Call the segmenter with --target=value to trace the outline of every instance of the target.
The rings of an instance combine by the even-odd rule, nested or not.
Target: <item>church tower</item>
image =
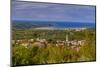
[[[66,34],[66,41],[68,41],[68,34]]]

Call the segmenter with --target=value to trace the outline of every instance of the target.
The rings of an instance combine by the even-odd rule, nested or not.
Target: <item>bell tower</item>
[[[68,34],[66,34],[66,41],[68,41]]]

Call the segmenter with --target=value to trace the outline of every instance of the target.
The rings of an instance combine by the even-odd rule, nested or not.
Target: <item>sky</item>
[[[76,5],[66,4],[62,4],[46,3],[32,2],[18,1],[13,1],[12,4],[12,13],[11,11],[12,15],[12,20],[21,20],[28,21],[26,20],[33,21],[54,21],[58,22],[56,21],[72,22],[84,22],[84,23],[86,22],[91,23],[95,23],[95,6],[90,6]]]

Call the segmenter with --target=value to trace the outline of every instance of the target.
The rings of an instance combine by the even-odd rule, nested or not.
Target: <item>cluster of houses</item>
[[[84,40],[74,40],[70,41],[57,41],[56,46],[62,46],[60,47],[66,46],[70,47],[72,49],[76,50],[78,52],[80,50],[81,46],[83,46],[84,45],[86,41]]]
[[[56,46],[62,45],[73,46],[80,46],[84,45],[85,41],[86,40],[77,40],[65,41],[58,41],[57,39]]]
[[[28,47],[37,46],[41,48],[43,47],[47,47],[50,43],[47,43],[49,42],[45,39],[42,39],[38,38],[36,39],[32,39],[24,40],[26,39],[18,40],[14,41],[16,40],[12,40],[12,44],[21,45],[26,47],[27,48]],[[60,46],[60,47],[69,46],[69,47],[78,51],[79,51],[80,47],[84,45],[85,44],[85,40],[75,40],[69,41],[67,37],[65,41],[57,40],[56,41],[55,47],[56,45],[57,47]]]
[[[12,40],[12,44],[25,46],[26,47],[37,46],[41,48],[42,47],[47,47],[48,43],[49,42],[45,39],[41,39],[37,38],[38,39],[27,39],[29,40],[25,39],[17,40]]]
[[[46,47],[52,43],[48,42],[48,40],[44,38],[41,39],[39,38],[36,39],[26,39],[16,40],[12,40],[12,44],[25,46],[27,48],[28,47],[37,46],[41,48],[44,47]],[[67,46],[78,51],[79,51],[79,50],[81,47],[82,46],[85,44],[86,40],[69,40],[68,35],[67,33],[66,38],[66,40],[61,41],[63,40],[58,40],[54,41],[56,42],[54,46],[60,47],[58,46],[62,47]],[[76,29],[77,31],[84,30],[84,28],[82,29]]]

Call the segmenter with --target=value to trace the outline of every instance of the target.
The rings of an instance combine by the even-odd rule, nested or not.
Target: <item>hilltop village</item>
[[[39,38],[35,38],[31,39],[33,38],[29,39],[24,39],[16,40],[12,40],[12,44],[19,45],[21,45],[27,48],[31,47],[30,48],[33,46],[36,46],[40,48],[45,48],[49,46],[54,46],[63,48],[64,47],[68,47],[77,51],[79,51],[82,45],[83,46],[85,44],[86,40],[81,40],[83,39],[79,40],[75,39],[73,40],[69,40],[69,35],[67,34],[66,33],[65,40],[63,40],[57,39],[55,42],[49,41],[45,38],[41,38],[37,37]],[[77,28],[73,30],[80,32],[84,30],[86,29],[84,28],[83,28],[79,29],[81,28],[77,29]],[[74,29],[67,29],[71,31],[72,30]],[[44,36],[45,36],[45,35],[44,34]],[[52,35],[51,34],[51,36],[52,36]]]

